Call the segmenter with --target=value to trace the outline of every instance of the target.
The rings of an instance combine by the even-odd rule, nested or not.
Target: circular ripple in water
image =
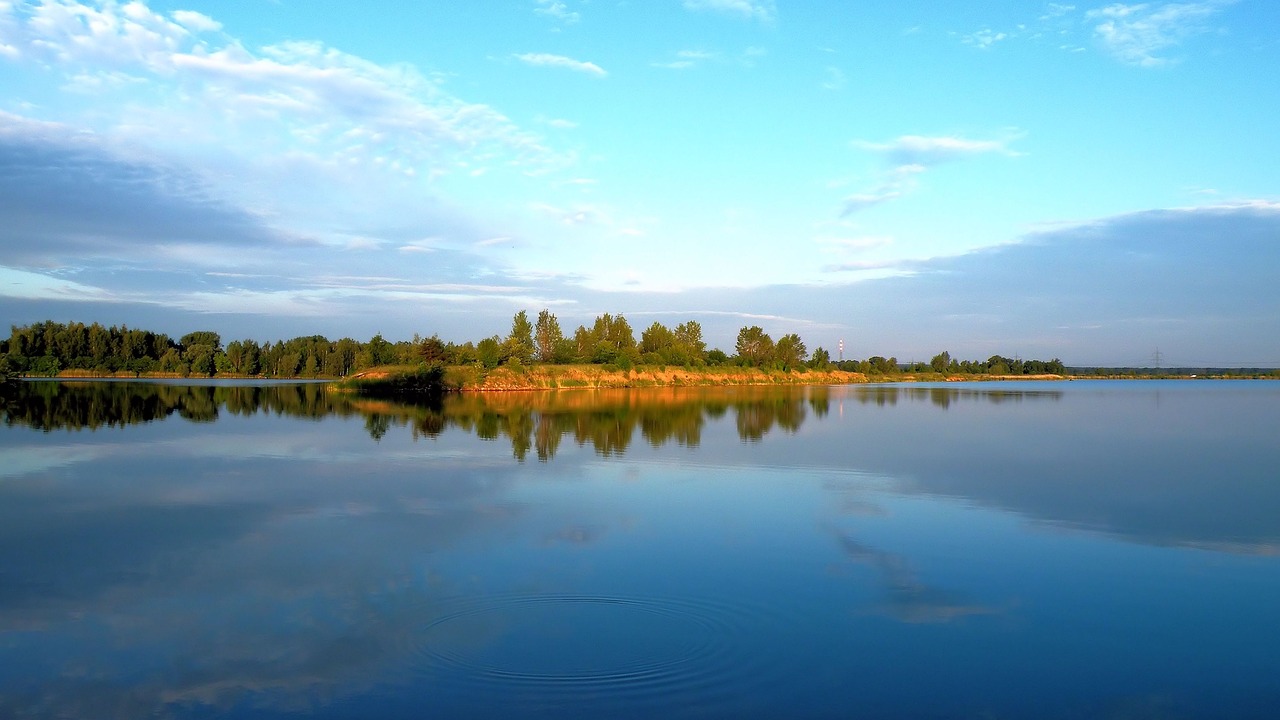
[[[573,595],[517,595],[468,599],[447,610],[423,627],[417,637],[418,671],[429,674],[448,673],[467,685],[554,693],[592,690],[616,697],[699,693],[716,686],[732,685],[731,677],[740,677],[754,664],[733,641],[742,634],[748,613],[736,609],[689,601]]]

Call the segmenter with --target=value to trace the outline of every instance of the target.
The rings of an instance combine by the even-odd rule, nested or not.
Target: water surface
[[[1279,712],[1280,476],[1280,382],[1098,382],[922,386],[686,389],[466,396],[418,407],[330,395],[318,384],[30,383],[4,404],[0,440],[0,716],[97,718],[312,717],[833,717],[1144,718],[1275,717]]]

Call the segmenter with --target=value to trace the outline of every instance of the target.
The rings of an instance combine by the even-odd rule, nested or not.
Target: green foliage
[[[197,331],[186,334],[179,340],[179,344],[184,350],[199,345],[211,347],[214,351],[221,349],[221,339],[218,333],[210,331]]]
[[[526,310],[520,310],[513,318],[511,331],[505,342],[505,353],[508,358],[526,364],[532,361],[535,350],[533,334],[533,326],[528,319]]]
[[[418,345],[418,354],[422,362],[429,364],[438,364],[442,365],[449,364],[449,355],[447,346],[436,334],[428,338],[421,340]]]
[[[564,345],[565,339],[556,316],[547,309],[543,309],[539,314],[534,327],[534,343],[538,360],[545,363],[566,362],[572,357],[572,353],[564,354],[568,347]]]
[[[773,359],[774,345],[772,339],[758,326],[742,327],[738,334],[735,347],[739,360],[743,365],[751,367],[758,367]]]
[[[503,349],[501,341],[496,335],[482,340],[476,345],[476,357],[478,364],[487,370],[491,370],[497,367],[503,360]]]
[[[163,333],[97,324],[41,322],[25,327],[12,326],[9,338],[0,340],[0,353],[14,373],[54,376],[63,371],[99,373],[161,373],[185,376],[346,377],[373,366],[418,364],[473,365],[487,370],[507,363],[527,367],[532,363],[597,363],[628,371],[640,362],[650,365],[692,368],[724,365],[730,360],[721,349],[707,350],[700,325],[692,319],[671,329],[656,321],[643,331],[638,344],[626,317],[606,313],[596,318],[589,329],[579,325],[572,338],[564,337],[555,315],[544,309],[533,324],[524,310],[514,315],[511,333],[504,339],[497,336],[459,345],[434,336],[392,343],[378,333],[365,344],[347,337],[334,342],[318,335],[264,343],[249,339],[235,340],[222,347],[219,334],[209,330],[186,333],[178,343]],[[901,373],[897,359],[874,356],[865,361],[832,362],[825,348],[818,348],[809,359],[804,342],[794,333],[782,336],[776,343],[757,325],[739,331],[735,363],[745,366],[793,370],[834,366],[879,377]],[[1067,374],[1060,359],[1045,361],[992,356],[985,361],[957,361],[944,351],[927,363],[913,363],[909,371],[1004,375]]]
[[[808,356],[807,348],[801,339],[797,334],[789,334],[781,337],[774,346],[774,360],[785,370],[789,370],[804,367],[804,363]]]

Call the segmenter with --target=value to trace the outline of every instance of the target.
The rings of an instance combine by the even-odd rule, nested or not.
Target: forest
[[[484,369],[550,364],[595,364],[623,370],[642,365],[695,368],[726,365],[793,371],[832,368],[879,377],[910,373],[1001,375],[1065,374],[1066,369],[1060,360],[1026,360],[995,355],[985,360],[956,360],[945,350],[926,362],[901,363],[894,357],[873,356],[863,360],[833,360],[828,350],[818,346],[811,353],[799,335],[791,332],[774,339],[759,326],[746,326],[739,330],[732,355],[718,348],[707,349],[700,324],[692,319],[670,328],[656,321],[637,335],[624,315],[606,313],[596,317],[591,326],[579,325],[571,334],[564,332],[556,316],[544,308],[532,321],[523,309],[513,316],[509,333],[460,343],[445,341],[435,335],[391,342],[378,333],[365,342],[346,337],[333,341],[319,334],[269,342],[243,338],[225,343],[219,333],[207,330],[193,331],[175,339],[167,334],[124,326],[46,321],[12,328],[8,338],[0,342],[0,370],[9,375],[53,377],[58,375],[202,377],[339,378],[380,366],[444,366],[473,365]]]

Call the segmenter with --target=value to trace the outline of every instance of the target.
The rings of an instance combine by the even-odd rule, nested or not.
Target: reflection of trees
[[[236,415],[251,415],[259,412],[318,418],[331,414],[350,415],[353,411],[344,397],[329,395],[320,384],[296,384],[263,386],[185,385],[132,382],[70,382],[40,381],[21,383],[16,391],[6,398],[0,417],[8,426],[26,426],[45,431],[91,429],[117,427],[166,419],[173,415],[195,422],[213,422],[223,411]]]
[[[994,404],[1032,400],[1060,400],[1063,392],[1055,390],[1027,390],[975,387],[899,386],[873,386],[855,389],[851,396],[861,404],[874,404],[878,406],[896,405],[900,399],[916,402],[928,402],[940,408],[946,409],[954,403],[984,401]]]
[[[826,388],[764,387],[635,389],[453,395],[421,403],[408,403],[329,392],[323,384],[235,385],[208,384],[200,385],[102,381],[25,383],[3,409],[3,422],[46,430],[109,427],[162,420],[174,415],[193,422],[215,422],[222,412],[244,417],[258,413],[318,418],[330,415],[363,417],[365,430],[376,441],[396,427],[408,427],[415,437],[436,438],[451,426],[486,440],[511,442],[513,457],[523,462],[532,452],[543,463],[554,457],[565,437],[604,456],[624,455],[638,434],[654,448],[670,442],[696,448],[706,423],[732,411],[740,438],[756,442],[776,428],[795,433],[811,410],[820,416],[828,411],[830,391]]]
[[[799,429],[809,410],[825,413],[829,407],[829,389],[758,387],[752,388],[668,388],[641,390],[625,389],[451,395],[443,398],[438,410],[415,405],[378,403],[379,411],[399,413],[401,423],[410,424],[415,436],[437,437],[448,427],[458,428],[486,440],[508,440],[515,458],[523,462],[532,453],[541,462],[552,460],[566,437],[582,448],[589,445],[602,456],[618,456],[630,449],[637,433],[654,448],[670,442],[696,448],[706,423],[733,410],[741,438],[756,441],[776,427],[792,433]],[[374,407],[367,401],[356,400],[353,406],[365,414]]]

